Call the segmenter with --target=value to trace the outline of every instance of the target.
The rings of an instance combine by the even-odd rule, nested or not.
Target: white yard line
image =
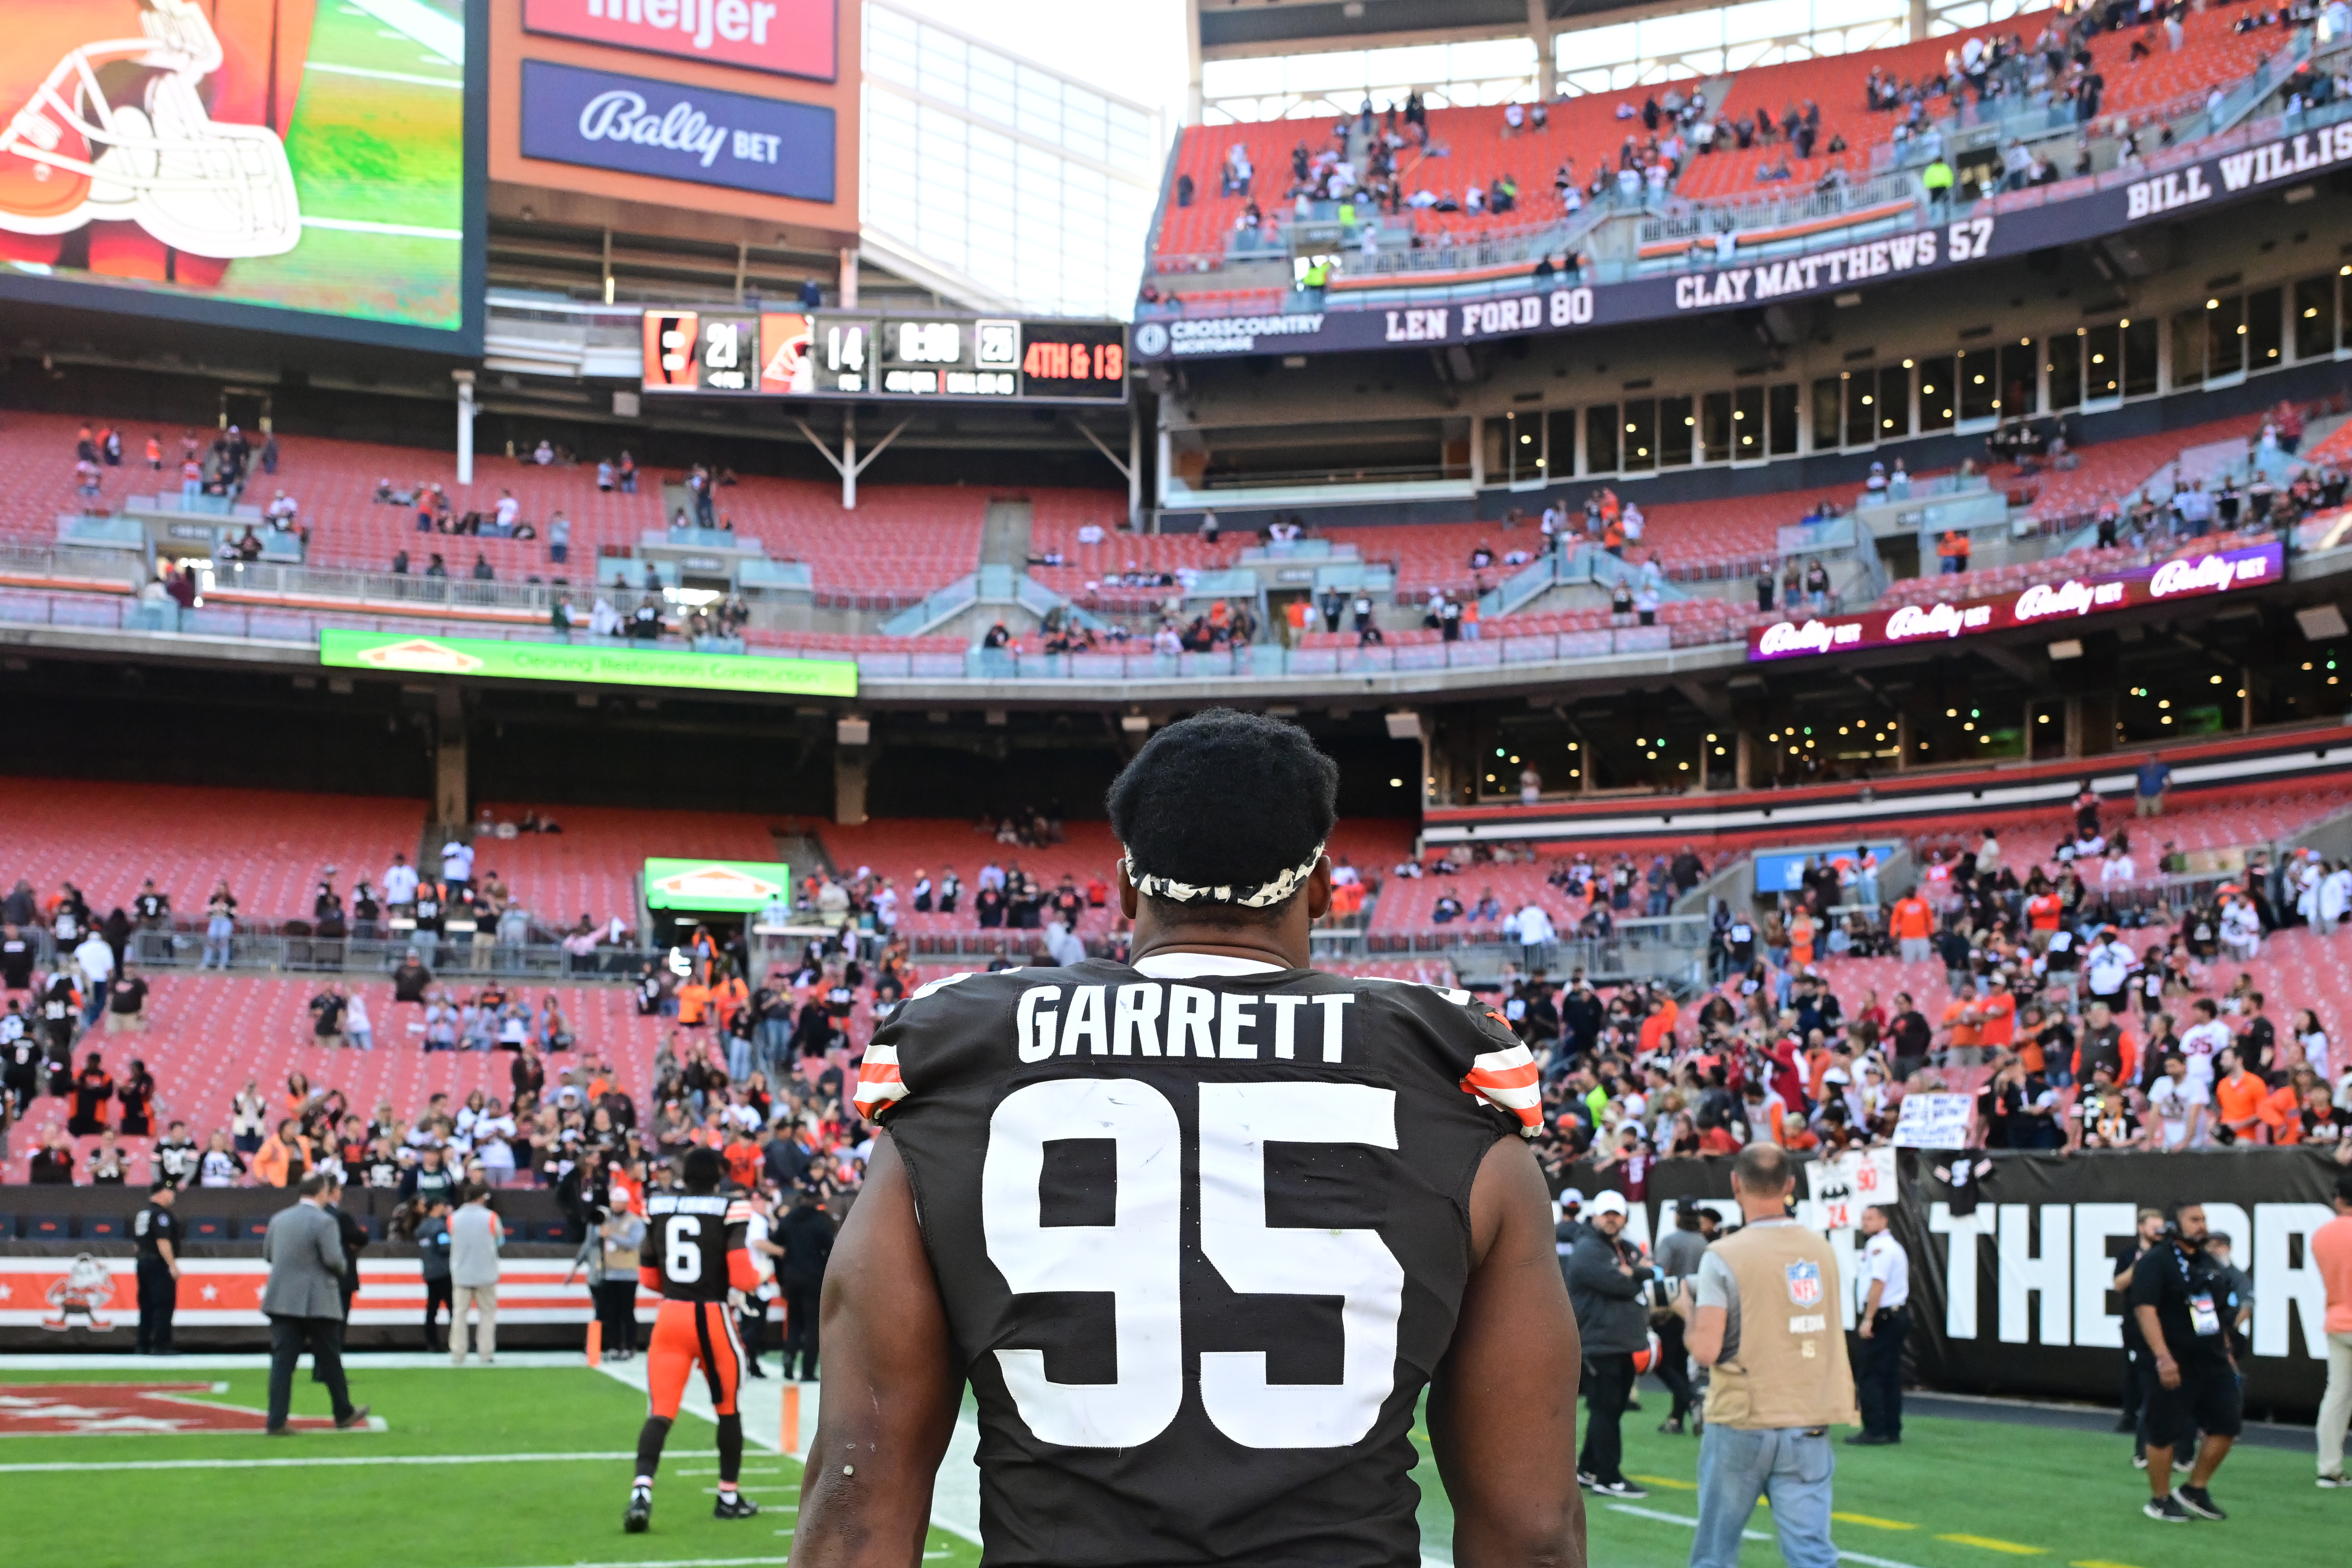
[[[358,78],[462,90],[463,80],[314,61],[305,63],[306,70]]]
[[[349,0],[352,5],[453,64],[463,64],[465,57],[466,25],[414,0]]]
[[[420,237],[456,241],[464,239],[463,231],[432,226],[376,222],[364,220],[318,217],[305,215],[301,219],[304,227],[397,237]]]
[[[601,1563],[578,1563],[547,1566],[547,1568],[754,1568],[758,1565],[779,1565],[790,1563],[788,1556],[747,1556],[701,1559],[633,1561]]]
[[[1612,1511],[1694,1529],[1698,1525],[1696,1517],[1685,1516],[1622,1502],[1612,1502],[1608,1505]],[[1841,1560],[1864,1564],[1866,1568],[1915,1568],[1916,1566],[1901,1561],[1842,1550],[1837,1552]],[[1742,1530],[1743,1540],[1768,1541],[1775,1539],[1767,1532],[1752,1530]]]
[[[0,1464],[0,1474],[115,1471],[149,1471],[397,1466],[463,1466],[517,1463],[605,1463],[635,1459],[634,1451],[505,1454],[209,1458],[123,1461],[89,1461]]]
[[[131,1374],[138,1381],[186,1382],[188,1373],[245,1370],[268,1372],[271,1359],[268,1352],[186,1353],[157,1358],[35,1352],[0,1354],[0,1382],[20,1373],[68,1372],[89,1374]],[[341,1358],[346,1370],[428,1369],[454,1371],[446,1352],[398,1351],[347,1351]],[[539,1351],[501,1351],[497,1362],[487,1369],[473,1362],[462,1370],[476,1376],[513,1368],[582,1367],[585,1362],[579,1352]]]

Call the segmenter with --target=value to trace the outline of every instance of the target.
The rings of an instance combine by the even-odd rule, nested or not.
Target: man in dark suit
[[[346,1262],[336,1219],[322,1206],[329,1178],[314,1170],[299,1181],[298,1202],[272,1216],[264,1237],[263,1253],[270,1270],[261,1306],[271,1323],[272,1352],[267,1429],[269,1436],[288,1435],[293,1372],[306,1348],[311,1354],[319,1379],[328,1385],[337,1429],[346,1429],[365,1420],[369,1407],[352,1405],[341,1360],[343,1303],[341,1286]]]
[[[366,1226],[340,1207],[344,1184],[330,1173],[327,1185],[322,1194],[322,1210],[335,1221],[345,1261],[339,1283],[341,1304],[341,1320],[348,1324],[352,1301],[360,1289],[359,1252],[370,1245],[371,1237]]]
[[[803,1381],[815,1381],[819,1351],[818,1321],[823,1283],[835,1236],[835,1224],[813,1194],[804,1189],[794,1194],[793,1207],[778,1225],[773,1239],[782,1251],[776,1271],[786,1306],[786,1331],[782,1350],[782,1377],[792,1380],[796,1358]]]

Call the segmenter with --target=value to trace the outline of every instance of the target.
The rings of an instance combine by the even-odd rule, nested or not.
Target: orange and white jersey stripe
[[[1505,1049],[1478,1055],[1474,1059],[1471,1071],[1459,1082],[1464,1092],[1482,1099],[1514,1116],[1519,1121],[1523,1136],[1533,1136],[1541,1127],[1542,1112],[1538,1069],[1529,1050],[1523,1044]]]
[[[857,1111],[870,1118],[877,1117],[908,1094],[900,1074],[897,1047],[875,1043],[868,1046],[860,1066],[854,1104]]]

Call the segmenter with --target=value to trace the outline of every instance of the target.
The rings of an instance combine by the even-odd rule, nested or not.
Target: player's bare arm
[[[821,1336],[824,1348],[819,1423],[807,1456],[791,1563],[797,1568],[903,1568],[920,1562],[937,1473],[956,1418],[961,1385],[933,1271],[924,1247],[910,1184],[887,1134],[878,1135],[865,1184],[831,1256],[822,1292]]]
[[[1481,1164],[1470,1201],[1475,1262],[1462,1302],[1452,1346],[1432,1384],[1427,1412],[1433,1453],[1455,1516],[1453,1559],[1458,1568],[1504,1568],[1536,1564],[1581,1568],[1586,1560],[1583,1503],[1575,1475],[1576,1413],[1582,1355],[1555,1247],[1548,1187],[1531,1152],[1516,1138],[1497,1142]]]

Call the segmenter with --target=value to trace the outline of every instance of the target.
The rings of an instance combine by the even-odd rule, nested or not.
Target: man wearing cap
[[[1580,1189],[1569,1187],[1560,1194],[1557,1201],[1558,1218],[1555,1227],[1556,1251],[1565,1278],[1569,1258],[1578,1241],[1591,1229],[1580,1215],[1584,1198]]]
[[[1690,1354],[1713,1373],[1706,1401],[1698,1477],[1698,1517],[1691,1568],[1738,1568],[1743,1534],[1760,1497],[1768,1500],[1788,1568],[1834,1568],[1839,1557],[1830,1535],[1833,1454],[1826,1428],[1856,1422],[1854,1392],[1843,1335],[1837,1330],[1838,1262],[1825,1239],[1787,1216],[1795,1170],[1787,1152],[1770,1143],[1750,1143],[1735,1160],[1731,1186],[1745,1220],[1739,1231],[1712,1244],[1677,1307],[1688,1319]]]
[[[1590,1203],[1591,1217],[1567,1259],[1566,1275],[1583,1352],[1589,1422],[1578,1465],[1579,1482],[1594,1492],[1619,1498],[1641,1498],[1649,1495],[1623,1477],[1621,1422],[1637,1378],[1633,1357],[1648,1344],[1647,1310],[1643,1304],[1644,1287],[1654,1271],[1643,1262],[1636,1249],[1619,1238],[1628,1217],[1628,1204],[1621,1192],[1601,1191]]]
[[[1845,1440],[1852,1446],[1884,1446],[1901,1442],[1902,1400],[1901,1363],[1910,1326],[1907,1253],[1891,1233],[1891,1215],[1883,1205],[1864,1207],[1859,1223],[1865,1240],[1861,1268],[1868,1288],[1858,1315],[1859,1352],[1855,1378],[1864,1429]]]
[[[136,1277],[139,1317],[136,1343],[137,1353],[148,1355],[173,1355],[173,1320],[176,1304],[176,1284],[180,1272],[176,1253],[181,1238],[180,1225],[173,1211],[177,1188],[169,1177],[160,1176],[152,1184],[150,1201],[133,1219],[133,1233],[137,1249]]]

